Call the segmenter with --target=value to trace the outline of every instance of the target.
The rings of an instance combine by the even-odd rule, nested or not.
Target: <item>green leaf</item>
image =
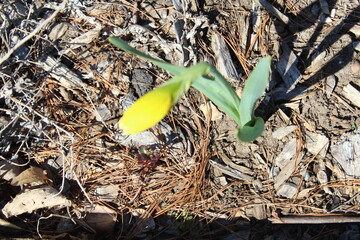
[[[174,101],[176,102],[190,87],[194,82],[202,76],[208,74],[211,70],[212,66],[209,64],[204,62],[200,62],[192,66],[187,68],[163,84],[161,85],[164,86],[178,82],[180,83],[180,84],[179,88],[175,91],[173,92],[176,92],[176,96],[174,96]]]
[[[254,111],[256,101],[262,96],[265,91],[267,85],[269,81],[269,74],[270,70],[271,58],[266,56],[265,58],[261,59],[255,68],[250,75],[245,84],[243,91],[240,106],[240,110],[239,108],[241,118],[240,119],[240,128],[247,124],[251,123],[255,120]]]
[[[254,119],[254,124],[247,124],[237,129],[236,134],[237,138],[242,141],[246,142],[250,142],[254,140],[261,135],[264,129],[264,121],[262,118],[258,117]]]
[[[180,73],[186,69],[187,68],[177,66],[154,58],[148,55],[141,52],[130,46],[124,41],[118,38],[114,37],[109,37],[108,39],[110,43],[111,43],[117,47],[127,52],[138,56],[148,60],[159,67],[164,69],[169,72],[173,75],[176,75]]]
[[[192,86],[199,90],[222,110],[235,120],[240,125],[240,117],[238,107],[240,103],[240,100],[235,91],[222,75],[212,66],[210,73],[213,78],[208,77],[203,75],[193,82]]]

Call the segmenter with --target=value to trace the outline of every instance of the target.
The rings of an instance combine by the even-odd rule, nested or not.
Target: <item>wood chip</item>
[[[103,201],[114,201],[116,200],[118,195],[119,195],[119,185],[108,185],[104,186],[101,186],[96,188],[94,192],[94,196],[95,196]]]
[[[331,148],[331,153],[335,159],[345,172],[348,176],[360,177],[360,133],[359,132],[355,133],[349,133],[342,135],[341,140],[333,145]]]
[[[2,210],[2,212],[7,218],[25,213],[30,213],[36,210],[41,208],[62,207],[71,206],[71,201],[65,198],[63,195],[59,194],[59,191],[51,187],[46,186],[41,188],[26,190],[16,195],[14,199],[6,204]]]
[[[350,82],[349,84],[344,87],[343,90],[342,95],[343,93],[344,97],[348,99],[351,103],[352,104],[357,107],[360,108],[360,91],[354,87]]]
[[[357,38],[359,38],[360,36],[360,24],[358,23],[359,24],[355,24],[349,31],[353,33],[356,37]]]
[[[241,172],[237,170],[233,169],[229,167],[216,162],[210,159],[209,162],[213,167],[218,169],[222,171],[223,173],[224,174],[232,177],[236,179],[248,181],[250,182],[254,180],[253,179],[252,177]]]
[[[260,199],[255,199],[255,203],[258,205],[254,205],[253,210],[253,215],[256,219],[261,220],[265,219],[267,218],[265,206],[266,205],[262,204],[264,202]]]
[[[303,156],[303,153],[302,153],[297,157],[299,158],[290,161],[285,167],[281,169],[280,173],[274,178],[274,187],[277,191],[283,183],[286,182],[293,173],[297,167],[301,160]]]
[[[297,126],[295,125],[291,125],[289,126],[284,126],[279,128],[272,133],[272,137],[279,140],[283,138],[289,134],[297,129]]]
[[[70,24],[65,22],[63,22],[55,25],[51,30],[49,34],[49,38],[51,41],[55,41],[62,38],[65,34],[69,28],[70,26]]]
[[[59,81],[60,84],[66,88],[72,88],[79,87],[83,86],[82,80],[71,70],[65,65],[53,57],[47,55],[42,59],[41,60],[39,64],[45,71],[50,73],[50,76],[54,78]]]
[[[309,131],[306,133],[306,137],[305,146],[310,153],[314,155],[317,155],[317,157],[324,158],[327,152],[329,145],[329,139],[325,136],[321,134],[315,133]]]
[[[70,46],[64,53],[64,54],[68,53],[71,49],[73,50],[82,46],[90,43],[99,37],[101,31],[103,27],[101,24],[97,24],[95,28],[91,29],[78,37],[77,37],[73,39],[69,42]]]
[[[215,32],[212,36],[211,40],[211,44],[214,54],[216,58],[216,67],[220,73],[228,79],[230,79],[229,78],[238,80],[239,79],[239,75],[231,58],[229,50],[223,38],[216,33]]]
[[[286,183],[281,186],[281,187],[277,189],[277,194],[281,196],[285,197],[289,199],[292,199],[295,195],[297,191],[297,186],[295,184],[291,183]]]
[[[321,184],[326,184],[329,180],[329,179],[325,171],[323,170],[319,170],[321,171],[318,171],[316,175],[317,177],[317,178]],[[331,194],[332,194],[332,190],[331,192],[330,188],[326,187],[325,186],[324,190],[326,193]]]
[[[298,146],[297,140],[293,138],[288,141],[281,153],[275,158],[275,165],[281,168],[288,164],[291,159],[295,154]]]

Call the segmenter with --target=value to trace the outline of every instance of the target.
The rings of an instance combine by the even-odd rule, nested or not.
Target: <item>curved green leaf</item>
[[[261,59],[255,68],[250,75],[245,84],[242,94],[240,106],[239,110],[241,118],[240,119],[240,127],[244,126],[249,123],[253,122],[254,118],[255,118],[254,113],[255,103],[263,94],[269,81],[269,74],[270,70],[271,58],[266,56],[265,58]]]
[[[264,121],[262,118],[258,117],[254,119],[254,123],[252,124],[247,124],[242,127],[241,127],[236,131],[236,135],[239,140],[246,142],[250,142],[254,140],[261,135],[264,129]]]

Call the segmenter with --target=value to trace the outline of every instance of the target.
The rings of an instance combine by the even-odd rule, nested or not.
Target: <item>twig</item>
[[[48,18],[42,22],[28,35],[21,40],[4,55],[0,60],[0,65],[4,63],[18,48],[24,44],[39,32],[41,31],[41,29],[45,27],[48,23],[54,19],[61,10],[63,10],[67,2],[67,0],[64,0],[60,5],[56,11]]]
[[[275,224],[321,224],[340,223],[356,223],[360,222],[360,218],[359,215],[336,215],[314,216],[315,215],[307,216],[299,216],[293,215],[295,216],[287,216],[279,218],[274,218],[270,219],[271,222]]]
[[[285,24],[288,25],[289,23],[289,18],[285,15],[282,13],[271,4],[269,3],[265,0],[259,0],[260,4],[264,7],[271,13]]]

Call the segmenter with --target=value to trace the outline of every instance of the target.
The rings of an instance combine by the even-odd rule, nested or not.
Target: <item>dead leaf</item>
[[[203,104],[200,106],[200,110],[202,111],[206,118],[210,117],[211,121],[215,121],[216,120],[221,119],[223,114],[219,111],[215,105],[210,102]]]
[[[49,178],[45,175],[44,170],[37,167],[32,167],[27,169],[22,172],[17,176],[12,179],[11,184],[11,185],[16,186],[18,186],[30,183],[37,182],[45,183],[48,179]]]
[[[27,190],[16,195],[14,199],[6,204],[2,210],[2,212],[7,218],[18,215],[28,212],[29,213],[41,208],[52,207],[56,206],[63,207],[71,205],[71,201],[67,199],[62,195],[57,193],[59,191],[49,186],[35,189]]]

